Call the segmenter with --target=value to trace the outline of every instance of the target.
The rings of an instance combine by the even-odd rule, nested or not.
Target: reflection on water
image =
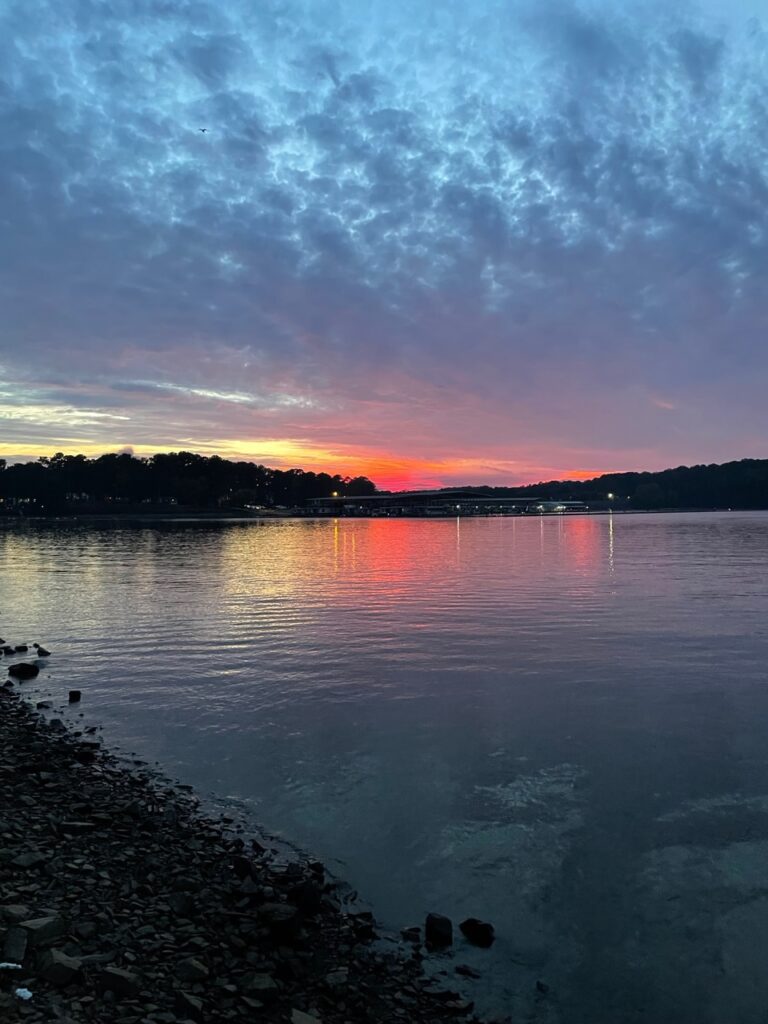
[[[56,652],[37,690],[63,694],[76,680],[85,693],[83,711],[118,743],[152,757],[204,790],[248,800],[260,820],[328,860],[371,899],[380,918],[395,928],[420,921],[426,910],[491,919],[500,937],[490,952],[461,948],[456,956],[484,973],[472,992],[480,1004],[533,1021],[587,1024],[645,1021],[756,1022],[765,1020],[768,986],[760,951],[768,933],[768,761],[765,751],[768,558],[768,516],[759,513],[437,521],[299,521],[95,527],[62,524],[0,530],[4,637],[44,642]]]

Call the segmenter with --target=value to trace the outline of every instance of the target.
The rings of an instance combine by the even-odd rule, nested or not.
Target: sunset
[[[344,3],[178,4],[63,5],[36,0],[9,8],[1,63],[19,101],[3,98],[2,166],[3,322],[0,350],[0,420],[3,457],[25,459],[38,453],[190,450],[370,476],[383,486],[510,484],[617,469],[647,469],[768,454],[760,372],[765,371],[763,259],[766,217],[762,180],[767,145],[761,119],[765,43],[758,4],[552,3]]]
[[[0,1001],[2,1024],[767,1024],[768,914],[768,8],[763,0],[2,0],[0,23]]]

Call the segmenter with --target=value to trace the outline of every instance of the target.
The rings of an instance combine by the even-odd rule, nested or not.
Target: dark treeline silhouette
[[[8,465],[0,458],[0,497],[6,510],[49,514],[64,511],[109,510],[120,511],[132,506],[180,506],[212,510],[253,506],[272,507],[277,506],[292,507],[300,505],[308,498],[334,494],[374,494],[377,488],[369,479],[304,471],[300,469],[278,470],[244,461],[234,462],[215,456],[207,457],[188,452],[176,452],[139,459],[130,454],[109,454],[91,459],[82,455],[68,456],[60,453],[31,462]]]
[[[513,497],[530,495],[547,500],[581,500],[595,507],[654,509],[768,508],[768,460],[745,459],[719,465],[715,464],[673,468],[657,472],[632,472],[607,474],[587,481],[552,481],[517,487],[480,487],[475,489],[496,495]]]

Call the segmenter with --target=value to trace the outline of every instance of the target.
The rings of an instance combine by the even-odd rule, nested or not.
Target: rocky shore
[[[167,782],[139,763],[127,765],[103,749],[92,736],[69,729],[59,719],[47,719],[23,698],[24,686],[8,681],[0,690],[0,1017],[10,1022],[58,1021],[62,1024],[172,1024],[225,1021],[257,1024],[356,1024],[360,1022],[412,1022],[475,1021],[471,1003],[460,994],[452,965],[436,980],[422,973],[423,945],[381,943],[371,914],[345,909],[338,886],[319,863],[301,859],[285,862],[255,839],[243,839],[224,821],[205,817],[188,788]]]

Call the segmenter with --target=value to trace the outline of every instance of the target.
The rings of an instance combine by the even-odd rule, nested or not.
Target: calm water
[[[516,1020],[569,1024],[768,1021],[768,647],[768,515],[757,513],[448,521],[294,521],[117,527],[50,526],[0,529],[1,635],[14,641],[39,639],[56,652],[37,692],[63,694],[75,683],[85,691],[83,710],[114,743],[140,752],[204,791],[247,800],[260,821],[326,859],[371,901],[380,919],[393,928],[420,922],[427,910],[490,919],[499,937],[491,953],[459,946],[454,961],[476,964],[484,975],[469,991],[483,1006],[516,1014]]]

